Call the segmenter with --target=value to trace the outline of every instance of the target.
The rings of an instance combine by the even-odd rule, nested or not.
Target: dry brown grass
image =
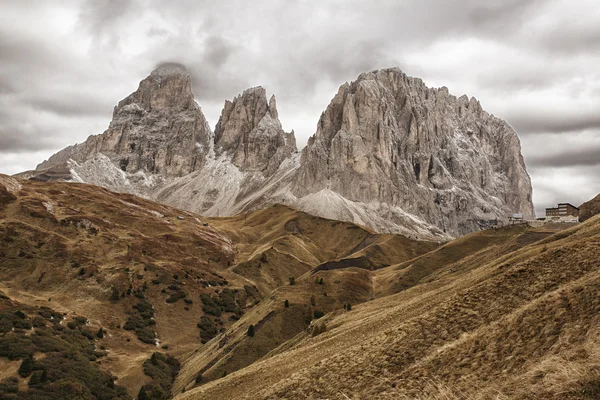
[[[144,288],[144,295],[156,310],[157,331],[161,342],[182,359],[207,360],[194,362],[201,368],[216,359],[207,374],[208,380],[247,366],[284,344],[306,328],[311,296],[315,295],[319,311],[329,312],[341,309],[346,301],[355,304],[369,300],[373,295],[370,271],[352,269],[320,272],[325,281],[324,285],[316,285],[310,271],[321,263],[358,254],[371,257],[381,265],[395,264],[438,246],[391,235],[377,235],[356,225],[314,217],[283,206],[277,206],[243,216],[219,219],[206,219],[196,215],[125,194],[117,194],[95,186],[55,182],[49,183],[18,180],[0,175],[0,268],[0,288],[12,298],[31,305],[48,305],[68,315],[86,315],[94,327],[104,326],[109,331],[102,343],[111,351],[101,364],[118,377],[120,383],[135,393],[148,379],[142,374],[141,363],[157,348],[139,342],[133,332],[120,329],[138,300],[133,293]],[[202,293],[216,295],[224,286],[244,291],[244,286],[257,286],[265,300],[256,307],[252,297],[244,305],[246,314],[237,322],[229,319],[232,313],[225,313],[219,327],[226,331],[206,346],[201,346],[197,324],[204,312],[199,298]],[[164,302],[173,284],[178,284],[194,304]],[[249,323],[258,324],[257,334],[249,346],[245,333]],[[123,294],[130,286],[132,293],[115,301],[109,300],[114,287]],[[291,288],[287,282],[290,276],[297,277],[297,285]],[[293,305],[284,310],[283,303],[287,298]]]
[[[412,286],[397,293],[355,306],[351,312],[334,314],[328,319],[326,332],[314,337],[303,335],[294,338],[292,346],[283,346],[281,351],[226,377],[182,394],[179,398],[350,399],[597,399],[599,382],[598,335],[600,311],[600,222],[599,217],[534,243],[524,227],[492,233],[498,237],[482,238],[476,234],[462,240],[465,251],[458,249],[459,257],[430,254],[420,259],[441,260],[442,267],[434,266]],[[390,278],[404,267],[385,271]]]

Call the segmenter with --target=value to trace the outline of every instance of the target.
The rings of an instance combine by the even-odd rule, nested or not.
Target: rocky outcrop
[[[115,190],[139,194],[170,205],[211,216],[227,216],[280,202],[323,217],[354,222],[381,232],[392,232],[420,238],[446,239],[506,221],[510,214],[520,212],[527,218],[533,218],[530,182],[521,153],[518,136],[507,123],[485,112],[475,98],[451,96],[446,88],[428,89],[421,80],[409,77],[396,68],[362,73],[356,81],[342,86],[320,118],[316,132],[300,155],[296,150],[294,133],[285,133],[280,123],[274,96],[267,102],[266,91],[260,87],[248,89],[231,101],[226,101],[213,135],[192,95],[190,77],[182,66],[165,64],[141,82],[138,90],[119,103],[107,131],[58,153],[42,164],[33,179],[52,179],[70,173],[73,180],[97,184]]]
[[[353,202],[382,205],[382,209],[397,207],[454,236],[466,233],[490,225],[495,219],[504,219],[513,212],[522,212],[528,218],[533,218],[534,214],[531,199],[531,185],[520,150],[519,140],[513,129],[505,122],[485,112],[476,99],[464,96],[457,98],[449,94],[447,88],[435,89],[427,88],[420,79],[408,77],[398,69],[385,69],[360,75],[354,83],[342,85],[319,121],[316,134],[310,139],[302,155],[301,165],[293,187],[293,194],[299,198],[325,190],[333,192]],[[392,211],[390,218],[397,218]]]
[[[101,135],[90,136],[84,143],[66,148],[38,166],[36,170],[45,170],[65,163],[70,160],[80,164],[101,154],[109,158],[111,162],[121,170],[128,173],[135,173],[139,171],[150,174],[159,174],[165,177],[186,175],[203,167],[213,139],[213,135],[199,106],[195,103],[191,88],[191,79],[184,67],[174,64],[166,64],[156,69],[145,79],[141,81],[138,89],[119,103],[114,109],[113,118],[107,130]]]
[[[283,160],[296,151],[296,145],[294,133],[285,133],[278,118],[278,114],[274,94],[267,104],[265,89],[260,86],[246,90],[232,101],[226,101],[225,105],[215,129],[215,138],[216,150],[218,154],[226,153],[231,154],[233,164],[246,171],[261,171],[270,176],[275,172]]]

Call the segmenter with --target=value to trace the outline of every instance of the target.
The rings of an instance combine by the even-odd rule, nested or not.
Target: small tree
[[[350,303],[348,303],[346,308],[349,312],[352,308],[352,307]]]
[[[31,376],[30,381],[29,379],[28,385],[33,387],[39,385],[41,382],[41,375],[40,371],[35,371]]]
[[[253,337],[255,334],[255,330],[254,325],[251,324],[248,328],[247,334],[249,337]]]
[[[200,373],[196,376],[195,381],[198,384],[202,382],[203,380],[203,375]]]
[[[322,276],[319,280],[319,284],[322,285],[324,284],[324,280]]]
[[[290,277],[289,280],[289,284],[293,286],[294,285],[296,284],[295,277]]]
[[[97,332],[96,335],[97,338],[102,339],[104,337],[103,330],[101,327]]]
[[[18,370],[18,374],[22,377],[26,377],[30,375],[33,370],[34,364],[32,357],[26,357],[22,362]]]
[[[288,300],[286,299],[284,302],[284,306],[285,308],[289,308],[290,304]]]
[[[47,382],[48,381],[48,377],[47,370],[45,367],[42,371],[40,378],[40,381],[42,384]]]
[[[142,386],[138,394],[137,399],[140,400],[150,400],[149,396],[148,395],[144,386]]]

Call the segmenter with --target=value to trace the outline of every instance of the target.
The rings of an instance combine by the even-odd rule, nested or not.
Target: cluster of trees
[[[156,344],[156,339],[157,335],[152,326],[156,325],[156,321],[153,319],[155,312],[153,306],[145,299],[143,299],[133,307],[136,312],[128,318],[122,328],[126,330],[133,330],[140,341],[149,344]]]
[[[172,387],[176,377],[180,370],[181,366],[177,359],[167,354],[156,352],[147,360],[143,363],[144,374],[152,378],[152,381],[141,388],[138,394],[138,400],[165,400],[171,398]]]
[[[0,357],[5,357],[11,360],[22,360],[17,372],[20,377],[27,380],[27,390],[19,391],[19,377],[9,377],[0,383],[0,398],[16,398],[26,400],[47,400],[95,398],[109,400],[131,400],[125,388],[119,386],[114,383],[115,378],[100,369],[94,361],[105,356],[106,352],[96,350],[96,342],[99,338],[100,333],[104,334],[102,328],[95,332],[86,326],[87,319],[83,317],[76,317],[65,326],[60,323],[64,316],[47,307],[38,308],[28,314],[12,307],[11,303],[3,301],[1,306],[5,309],[0,318],[2,320],[17,321],[17,325],[25,326],[22,321],[28,322],[29,330],[26,335],[24,328],[17,328],[4,331],[0,338]],[[35,358],[33,354],[44,353],[44,357]]]

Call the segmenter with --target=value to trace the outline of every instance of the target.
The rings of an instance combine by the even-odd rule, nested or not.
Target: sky
[[[157,66],[168,61],[184,64],[192,76],[194,96],[214,129],[224,103],[247,88],[260,85],[277,97],[279,116],[286,131],[294,129],[300,148],[315,133],[317,121],[342,83],[354,80],[362,72],[389,67],[399,67],[410,76],[421,77],[429,87],[447,86],[452,94],[475,96],[487,111],[506,120],[517,131],[534,190],[533,199],[538,213],[560,201],[578,205],[600,193],[600,8],[595,0],[500,0],[483,2],[479,0],[255,0],[60,0],[0,0],[0,173],[11,174],[35,168],[36,164],[68,145],[83,142],[89,135],[102,133],[107,127],[115,104],[137,88],[139,82]]]

